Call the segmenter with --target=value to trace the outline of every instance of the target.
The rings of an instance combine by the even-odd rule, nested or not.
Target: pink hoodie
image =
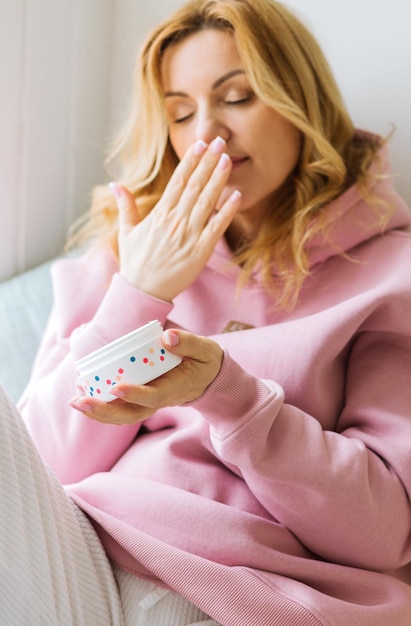
[[[58,262],[53,269],[55,304],[30,382],[19,406],[39,450],[81,508],[90,515],[111,559],[126,569],[175,589],[226,626],[318,625],[407,626],[411,623],[411,587],[398,580],[411,558],[411,255],[410,214],[386,177],[373,190],[391,202],[396,210],[382,235],[377,213],[361,199],[354,186],[329,207],[330,237],[311,246],[312,272],[292,313],[274,309],[257,276],[236,296],[237,267],[227,265],[230,254],[223,239],[197,281],[171,304],[154,299],[125,283],[117,273],[117,262],[108,250]],[[215,338],[226,349],[222,369],[203,396],[189,405],[162,409],[142,425],[115,427],[92,422],[66,404],[74,394],[74,360],[152,319],[159,319],[165,327],[183,327]],[[252,329],[223,333],[230,320],[251,325]]]

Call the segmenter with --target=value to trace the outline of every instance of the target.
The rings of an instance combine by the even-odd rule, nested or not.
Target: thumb
[[[124,187],[116,183],[112,182],[109,183],[109,187],[115,199],[118,210],[118,223],[119,237],[123,236],[130,232],[134,226],[139,223],[140,220],[135,200],[131,193]]]
[[[206,363],[211,361],[217,359],[221,362],[223,351],[220,345],[216,342],[206,337],[196,335],[183,330],[170,329],[163,332],[163,342],[165,347],[170,351],[184,358],[190,358],[200,362]]]

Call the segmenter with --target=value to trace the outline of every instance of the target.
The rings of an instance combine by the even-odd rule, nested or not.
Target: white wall
[[[178,0],[159,0],[149,3],[144,0],[0,0],[0,178],[2,189],[0,211],[0,280],[54,256],[62,247],[69,223],[87,208],[91,186],[105,179],[103,167],[105,141],[121,116],[124,99],[128,96],[136,46],[146,29],[182,2]],[[398,188],[411,205],[411,36],[411,3],[407,0],[346,0],[342,4],[326,0],[290,0],[286,3],[298,11],[318,37],[331,62],[351,113],[357,125],[385,134],[393,122],[397,129],[392,144],[393,165]]]
[[[392,163],[398,189],[411,206],[411,3],[407,0],[346,0],[342,2],[332,2],[325,0],[289,0],[288,4],[293,7],[300,16],[304,16],[305,22],[320,42],[331,64],[351,115],[357,126],[385,135],[395,128],[391,143]]]

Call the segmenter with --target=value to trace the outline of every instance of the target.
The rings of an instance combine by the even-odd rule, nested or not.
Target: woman
[[[197,621],[228,625],[317,624],[406,625],[411,613],[411,589],[403,581],[411,555],[410,461],[411,395],[406,374],[411,366],[411,284],[407,263],[411,249],[409,211],[395,192],[389,179],[384,140],[354,129],[316,42],[297,19],[273,0],[196,0],[186,4],[147,38],[137,64],[135,100],[117,150],[122,160],[111,188],[96,189],[91,216],[81,235],[95,238],[88,255],[60,262],[54,269],[55,305],[30,383],[19,407],[43,460],[50,465],[76,505],[74,515],[86,525],[80,510],[91,519],[90,537],[98,537],[109,560],[99,553],[98,594],[112,594],[102,623],[120,623],[122,610],[126,623],[185,624]],[[165,327],[164,345],[184,359],[180,366],[145,386],[115,385],[110,404],[74,392],[76,359],[154,318]],[[86,585],[77,581],[79,543],[87,546],[87,564],[99,547],[78,539],[78,526],[71,520],[77,534],[68,540],[74,551],[71,579],[83,606],[94,585],[91,574]]]

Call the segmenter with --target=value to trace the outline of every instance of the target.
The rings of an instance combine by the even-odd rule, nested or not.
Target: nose
[[[231,134],[227,125],[218,113],[212,110],[206,109],[208,110],[197,110],[195,134],[195,140],[202,140],[209,143],[218,136],[222,137],[227,142],[229,139]]]

